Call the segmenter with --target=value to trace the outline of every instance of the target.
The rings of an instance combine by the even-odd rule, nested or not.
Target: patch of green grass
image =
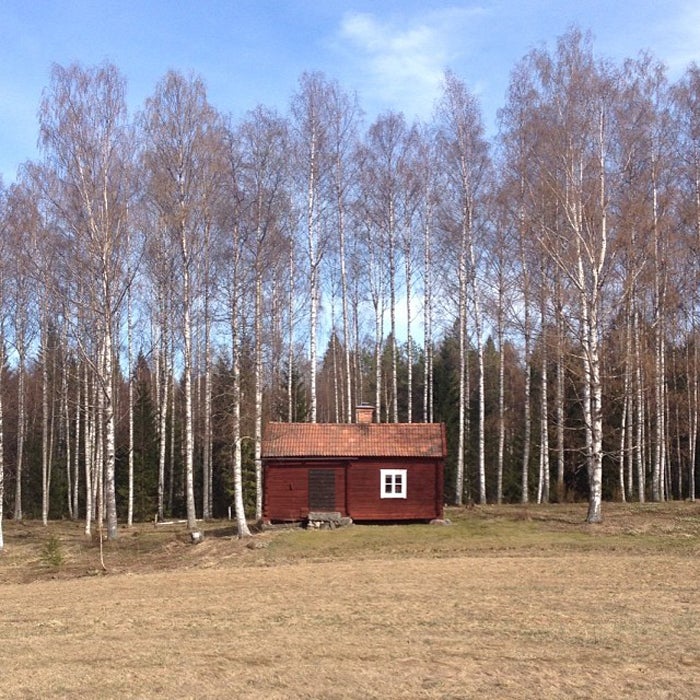
[[[671,531],[662,522],[650,530],[646,528],[649,512],[641,508],[628,508],[619,514],[611,511],[609,524],[591,525],[585,523],[586,506],[479,506],[468,509],[450,508],[446,513],[452,524],[448,526],[417,524],[356,525],[335,530],[289,530],[272,539],[268,559],[320,561],[340,559],[362,559],[422,557],[431,558],[501,554],[551,556],[568,552],[595,552],[655,554],[673,552],[683,556],[697,553],[700,544],[692,526]]]

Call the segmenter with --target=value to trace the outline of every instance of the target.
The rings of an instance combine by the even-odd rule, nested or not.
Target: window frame
[[[382,468],[380,471],[380,499],[407,499],[407,469],[403,468]],[[386,482],[388,477],[391,482]],[[397,490],[397,482],[399,487]]]

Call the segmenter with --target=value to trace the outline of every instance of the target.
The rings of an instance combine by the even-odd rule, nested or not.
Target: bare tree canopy
[[[365,119],[356,97],[321,73],[303,73],[284,113],[260,104],[236,120],[211,105],[203,78],[169,71],[136,115],[127,114],[126,83],[114,64],[53,66],[39,109],[40,162],[28,162],[0,196],[0,328],[3,366],[0,393],[0,517],[82,518],[117,537],[117,523],[181,515],[194,532],[199,518],[236,516],[239,534],[250,535],[247,519],[265,518],[261,441],[267,421],[351,422],[356,404],[373,403],[377,422],[445,422],[447,430],[446,498],[455,503],[586,500],[589,523],[602,520],[604,500],[695,499],[699,418],[700,72],[693,64],[674,85],[659,62],[646,53],[618,64],[597,56],[591,37],[573,28],[552,46],[532,50],[514,67],[495,136],[485,134],[478,100],[459,76],[446,71],[432,120],[414,123],[396,111]]]

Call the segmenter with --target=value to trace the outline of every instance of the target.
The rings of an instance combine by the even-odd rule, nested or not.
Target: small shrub
[[[55,569],[60,567],[64,560],[63,548],[60,539],[55,535],[50,535],[44,544],[40,554],[40,558],[43,564],[47,566]]]

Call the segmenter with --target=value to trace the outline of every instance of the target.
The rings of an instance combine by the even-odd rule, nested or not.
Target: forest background
[[[602,519],[602,500],[694,499],[700,407],[697,345],[700,220],[700,69],[692,63],[678,82],[670,83],[663,65],[647,53],[619,63],[596,56],[590,36],[573,28],[551,47],[532,50],[514,68],[497,135],[487,140],[478,102],[457,75],[448,71],[431,121],[409,123],[401,112],[385,112],[366,125],[358,99],[322,73],[303,73],[285,114],[261,104],[237,121],[210,105],[202,77],[169,71],[137,114],[127,114],[125,81],[115,64],[54,66],[39,109],[40,159],[23,164],[15,181],[1,188],[0,325],[2,360],[0,395],[0,508],[14,518],[84,518],[86,531],[105,522],[109,537],[117,537],[117,522],[185,515],[192,530],[198,518],[237,516],[240,531],[262,514],[261,437],[266,420],[351,422],[356,404],[371,403],[378,421],[445,421],[448,430],[447,499],[454,503],[589,499],[588,521]]]

